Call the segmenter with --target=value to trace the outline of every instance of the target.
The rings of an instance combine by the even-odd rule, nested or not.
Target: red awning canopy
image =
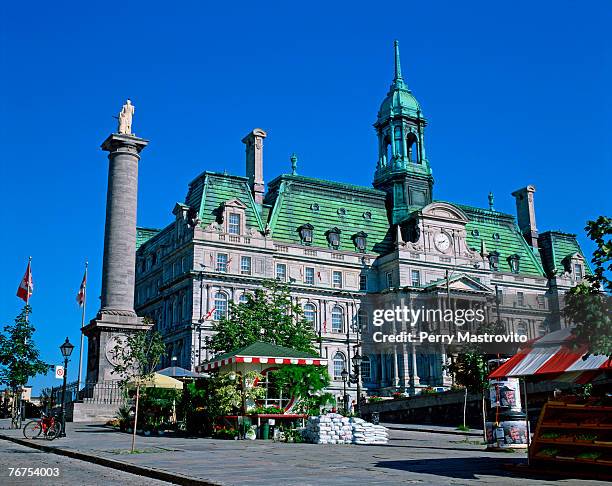
[[[607,356],[597,355],[589,355],[586,359],[582,359],[588,353],[588,348],[583,345],[574,348],[574,338],[569,327],[552,333],[530,342],[515,355],[490,374],[489,379],[497,379],[507,377],[524,377],[529,376],[547,380],[568,381],[583,383],[590,381],[600,373],[604,371],[612,371],[612,361]]]

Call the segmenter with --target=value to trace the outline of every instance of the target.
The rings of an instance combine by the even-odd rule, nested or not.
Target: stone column
[[[100,147],[109,153],[109,164],[102,278],[101,306],[96,317],[82,330],[90,342],[90,352],[88,356],[87,379],[88,395],[95,397],[98,392],[98,383],[103,382],[113,382],[120,378],[113,371],[116,359],[113,352],[115,346],[123,344],[127,335],[133,331],[149,329],[136,314],[134,310],[134,294],[136,239],[137,190],[139,153],[149,142],[130,134],[112,133]]]
[[[111,134],[102,145],[102,149],[109,152],[109,165],[102,277],[101,306],[100,314],[135,316],[134,305],[135,257],[136,239],[136,224],[139,153],[149,142],[131,135],[119,134]]]

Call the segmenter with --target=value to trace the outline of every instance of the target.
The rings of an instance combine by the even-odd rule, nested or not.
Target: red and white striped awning
[[[328,362],[326,359],[293,358],[279,357],[246,356],[232,356],[225,359],[202,364],[199,368],[199,371],[210,371],[215,370],[221,367],[236,363],[251,363],[258,364],[281,365],[287,365],[291,364],[296,365],[304,365],[327,366]]]
[[[599,355],[589,355],[586,359],[582,358],[588,353],[588,348],[583,345],[573,348],[573,338],[570,328],[565,328],[531,341],[515,355],[490,374],[488,378],[493,379],[508,377],[516,377],[535,376],[542,379],[560,381],[570,381],[578,383],[587,383],[603,371],[612,371],[612,361],[607,356]]]

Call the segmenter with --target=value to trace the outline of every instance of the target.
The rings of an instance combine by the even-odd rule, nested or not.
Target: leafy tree
[[[242,414],[247,403],[251,403],[263,397],[265,391],[262,387],[251,386],[256,379],[261,379],[261,375],[255,372],[246,372],[243,377],[235,373],[216,374],[193,383],[187,384],[183,404],[189,430],[200,432],[211,432],[222,416],[235,412]]]
[[[134,426],[131,448],[131,452],[134,452],[139,406],[140,390],[144,383],[153,377],[154,371],[165,351],[165,346],[161,334],[152,328],[148,330],[131,332],[124,343],[118,343],[113,350],[115,358],[114,372],[122,378],[118,381],[123,388],[134,386],[136,389],[136,396]],[[151,321],[145,318],[145,324],[151,324]]]
[[[0,384],[7,386],[11,392],[13,405],[11,415],[14,423],[20,404],[21,390],[27,384],[28,380],[39,374],[46,374],[51,366],[39,358],[40,354],[32,338],[35,329],[27,317],[32,313],[31,307],[27,304],[15,319],[15,324],[5,326],[4,331],[0,336]]]
[[[264,282],[262,288],[255,290],[254,294],[247,294],[247,302],[236,304],[230,301],[228,315],[213,325],[214,336],[207,338],[208,348],[217,354],[232,351],[260,341],[291,348],[296,350],[315,353],[314,343],[316,339],[316,335],[309,322],[305,320],[301,306],[291,299],[289,286],[272,280]]]
[[[588,221],[585,230],[587,234],[595,243],[597,247],[593,254],[592,261],[594,267],[593,274],[585,277],[586,281],[575,286],[566,293],[564,315],[576,325],[573,333],[577,338],[577,343],[584,343],[588,345],[590,353],[612,356],[612,303],[609,295],[612,291],[612,282],[607,276],[612,270],[612,218],[601,216],[596,221]]]
[[[322,407],[334,401],[333,394],[323,392],[330,384],[330,377],[326,367],[310,365],[286,365],[272,372],[276,383],[287,395],[299,398],[297,406],[298,411],[312,415],[318,415]]]

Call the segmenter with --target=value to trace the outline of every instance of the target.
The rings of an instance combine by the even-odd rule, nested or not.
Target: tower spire
[[[401,70],[401,65],[399,47],[399,41],[395,39],[394,44],[395,66],[395,71],[394,82],[403,81]]]

